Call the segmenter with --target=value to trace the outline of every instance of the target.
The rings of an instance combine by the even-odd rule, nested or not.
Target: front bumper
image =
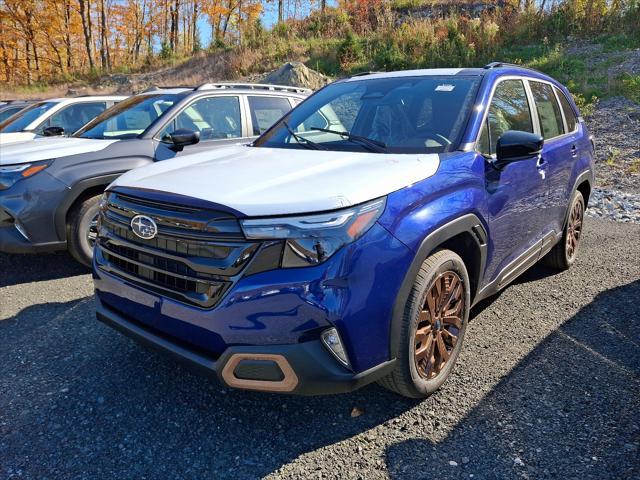
[[[68,191],[68,187],[44,171],[27,179],[21,180],[8,189],[0,191],[0,252],[9,253],[34,253],[66,249],[66,241],[58,237],[55,222],[55,210]],[[23,233],[18,230],[16,224],[19,224]]]
[[[341,367],[317,339],[295,344],[251,346],[229,346],[217,359],[213,359],[201,351],[195,350],[188,344],[181,342],[134,320],[117,313],[97,299],[97,318],[109,326],[142,343],[164,351],[217,377],[222,384],[234,388],[304,395],[314,395],[344,393],[358,389],[387,375],[394,367],[395,359],[384,362],[359,373],[352,373]],[[247,364],[242,371],[244,361]]]
[[[4,227],[0,226],[0,252],[14,254],[49,252],[60,250],[66,249],[66,242],[62,241],[58,241],[42,243],[32,243],[20,234],[14,225],[8,225]]]

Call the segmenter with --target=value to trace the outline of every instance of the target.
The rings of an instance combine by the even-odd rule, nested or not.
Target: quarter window
[[[574,111],[566,97],[560,90],[556,89],[557,96],[560,100],[560,104],[567,124],[567,132],[571,132],[575,131],[577,123],[577,119]]]
[[[551,139],[564,133],[562,115],[551,85],[530,80],[530,84],[540,123],[541,131],[544,139]]]
[[[259,135],[265,131],[291,109],[291,106],[288,99],[284,97],[250,96],[248,98],[252,121],[254,135]]]
[[[177,115],[175,119],[169,123],[161,133],[160,139],[176,130],[185,129],[200,132],[200,140],[207,140],[236,138],[242,136],[239,98],[235,96],[223,96],[221,97],[207,97],[196,100]]]
[[[500,81],[496,88],[489,109],[487,119],[481,133],[479,141],[479,149],[481,153],[489,155],[495,153],[498,138],[507,131],[515,130],[533,133],[533,127],[530,109],[523,81],[518,79]]]

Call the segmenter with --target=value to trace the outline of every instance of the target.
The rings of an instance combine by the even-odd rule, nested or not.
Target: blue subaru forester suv
[[[306,99],[250,145],[208,151],[134,170],[114,181],[103,197],[93,264],[98,318],[116,329],[203,367],[230,387],[302,394],[323,394],[349,391],[375,381],[407,397],[421,398],[435,391],[449,376],[461,348],[472,305],[500,290],[539,260],[564,270],[574,262],[581,237],[583,217],[593,182],[593,142],[567,89],[545,74],[511,65],[495,63],[476,69],[436,69],[358,75],[335,82]]]

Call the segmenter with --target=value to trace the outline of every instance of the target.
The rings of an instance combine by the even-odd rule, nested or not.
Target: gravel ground
[[[640,477],[640,226],[589,218],[579,258],[572,271],[558,274],[537,266],[498,297],[475,308],[459,363],[444,389],[422,402],[404,400],[374,385],[354,393],[337,396],[308,398],[232,391],[158,353],[147,350],[94,320],[91,278],[65,254],[34,257],[0,256],[0,478],[111,478],[161,479],[224,478],[309,478],[418,479],[499,478],[628,479]]]
[[[596,183],[598,187],[610,190],[616,190],[634,194],[640,194],[640,105],[623,97],[613,97],[598,102],[592,115],[586,118],[587,125],[596,142]]]

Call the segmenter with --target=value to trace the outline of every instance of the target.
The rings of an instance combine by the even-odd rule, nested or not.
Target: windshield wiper
[[[388,150],[386,144],[380,141],[368,138],[363,136],[352,134],[348,132],[344,131],[340,131],[328,129],[317,127],[311,127],[310,130],[318,131],[335,134],[347,139],[353,142],[358,143],[371,151],[381,153],[386,153]]]
[[[318,150],[326,150],[325,146],[322,146],[317,143],[307,139],[298,134],[290,127],[286,121],[282,121],[283,124],[293,138],[295,138],[298,142],[298,144],[305,146],[308,148]]]

